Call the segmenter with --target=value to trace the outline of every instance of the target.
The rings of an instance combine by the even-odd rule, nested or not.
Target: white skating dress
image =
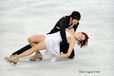
[[[61,35],[60,37],[60,32],[56,32],[56,33],[45,35],[45,39],[46,37],[45,42],[47,48],[46,51],[47,54],[51,56],[51,61],[54,62],[55,62],[57,58],[56,58],[55,54],[58,53],[56,54],[60,54],[60,43],[62,40]],[[66,37],[72,36],[71,35],[68,31],[64,31],[66,32]]]

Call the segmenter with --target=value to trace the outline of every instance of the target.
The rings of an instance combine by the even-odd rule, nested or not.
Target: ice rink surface
[[[114,17],[114,0],[0,0],[0,76],[114,76],[114,47]],[[83,31],[87,33],[90,37],[88,47],[82,48],[82,49],[75,45],[75,51],[76,55],[74,59],[73,60],[65,59],[59,59],[55,62],[53,63],[49,61],[49,57],[45,54],[45,50],[42,51],[43,56],[43,60],[41,61],[38,60],[34,62],[28,60],[30,56],[22,58],[19,61],[16,66],[10,64],[3,60],[5,56],[10,56],[11,53],[15,51],[28,44],[27,39],[30,36],[34,34],[45,34],[49,32],[54,26],[57,21],[62,17],[66,15],[70,15],[73,10],[79,11],[81,13],[81,17],[80,24],[77,30],[77,32]]]

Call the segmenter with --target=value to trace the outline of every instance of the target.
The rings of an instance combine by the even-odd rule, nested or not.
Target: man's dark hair
[[[73,11],[70,16],[71,18],[72,16],[72,19],[80,20],[81,16],[81,14],[77,11]]]

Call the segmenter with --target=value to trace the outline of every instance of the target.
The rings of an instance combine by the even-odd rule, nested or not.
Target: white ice
[[[114,76],[113,72],[114,70],[114,40],[114,29],[114,0],[0,0],[0,76]],[[79,11],[81,14],[81,18],[79,26],[77,30],[77,32],[78,32],[82,31],[87,33],[90,37],[88,47],[80,49],[76,44],[75,49],[76,56],[73,60],[65,59],[59,59],[55,62],[53,63],[49,61],[49,57],[45,54],[44,49],[42,52],[43,56],[43,60],[42,61],[38,60],[33,62],[28,60],[30,56],[22,58],[19,61],[15,66],[10,64],[3,60],[5,56],[10,56],[11,53],[15,51],[28,44],[27,39],[30,36],[34,34],[45,34],[49,32],[60,18],[66,15],[70,15],[73,10]]]

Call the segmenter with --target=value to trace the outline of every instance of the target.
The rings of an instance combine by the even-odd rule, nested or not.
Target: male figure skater
[[[68,53],[67,52],[69,45],[67,42],[66,36],[65,29],[69,28],[73,28],[73,31],[77,31],[76,30],[79,24],[79,21],[81,17],[80,13],[78,11],[74,11],[70,14],[72,15],[62,17],[56,24],[54,27],[48,34],[50,34],[60,31],[60,34],[62,38],[62,42],[60,44],[60,51],[64,53]],[[11,54],[11,56],[16,55],[17,53],[17,55],[22,53],[27,50],[31,48],[31,45],[26,45],[26,46],[22,48]],[[34,56],[30,57],[31,62],[32,61],[36,61],[34,60],[38,59],[42,60],[42,56],[40,52],[36,52],[36,54]],[[74,48],[70,56],[68,57],[71,59],[73,59],[75,55],[74,50]]]

